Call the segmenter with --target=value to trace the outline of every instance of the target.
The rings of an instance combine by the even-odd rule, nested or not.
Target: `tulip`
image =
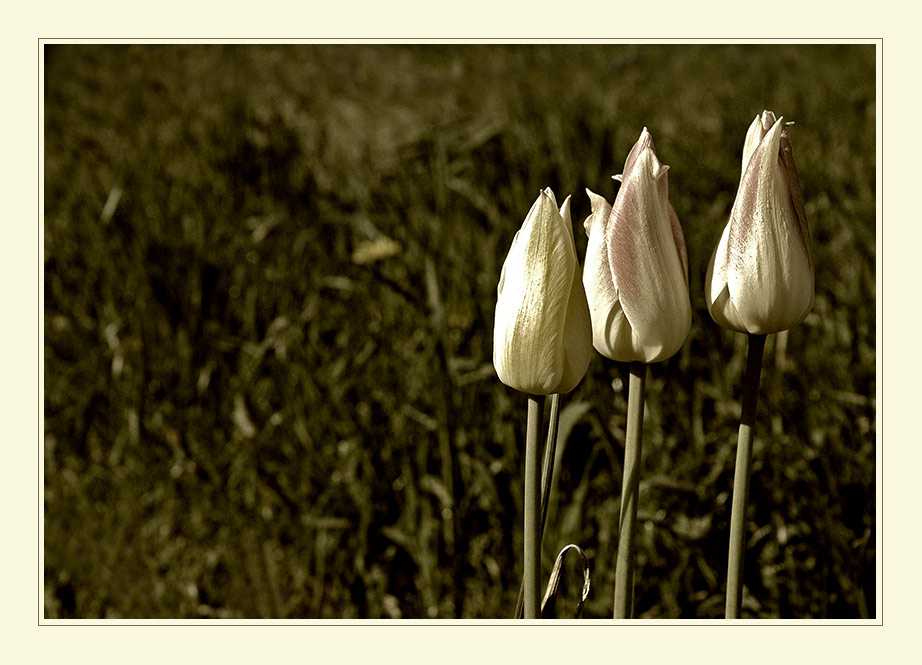
[[[731,510],[726,599],[726,618],[736,619],[741,617],[747,508],[752,459],[752,442],[765,340],[768,334],[783,331],[802,321],[812,309],[814,297],[814,266],[802,192],[787,130],[789,125],[769,111],[765,111],[750,124],[743,150],[741,180],[729,220],[711,257],[705,280],[706,299],[711,316],[720,325],[748,335],[748,355],[744,381]]]
[[[768,110],[754,119],[748,131],[744,147],[740,185],[728,222],[710,260],[705,282],[706,300],[711,317],[720,325],[739,332],[764,335],[785,330],[802,321],[812,309],[814,298],[814,266],[802,192],[788,134],[788,124]]]
[[[691,309],[688,290],[688,267],[684,236],[677,216],[668,199],[667,166],[659,163],[650,134],[645,127],[628,156],[621,176],[614,176],[623,183],[612,206],[604,198],[587,189],[593,211],[584,224],[589,237],[583,279],[590,306],[594,348],[601,354],[616,361],[650,363],[665,360],[676,353],[688,335],[691,324]]]
[[[540,193],[515,237],[501,271],[495,316],[493,362],[500,380],[507,385],[528,394],[528,405],[525,450],[523,611],[525,619],[538,618],[540,586],[540,500],[539,493],[538,432],[542,423],[545,395],[572,391],[585,374],[591,357],[591,323],[573,238],[569,196],[559,209],[553,192],[548,188]]]
[[[688,267],[684,236],[677,216],[668,199],[667,166],[658,161],[650,133],[645,127],[626,159],[622,175],[614,177],[622,183],[613,205],[587,189],[593,211],[584,224],[589,237],[583,279],[590,306],[594,348],[603,355],[614,360],[629,363],[630,376],[617,556],[615,571],[614,619],[631,618],[633,610],[634,551],[642,442],[643,405],[647,364],[667,359],[678,351],[690,331],[691,309],[688,288]]]
[[[548,188],[541,192],[516,235],[502,268],[495,314],[493,362],[500,380],[510,387],[534,395],[569,392],[581,381],[587,370],[592,351],[589,309],[578,266],[570,213],[570,196],[559,210],[553,192]]]

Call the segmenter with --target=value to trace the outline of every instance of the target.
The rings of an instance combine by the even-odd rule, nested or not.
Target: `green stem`
[[[556,442],[557,438],[560,395],[555,393],[550,396],[550,412],[548,430],[543,459],[541,489],[542,498],[541,509],[541,522],[539,538],[542,543],[545,530],[556,450]],[[524,579],[523,579],[515,611],[514,618],[518,619],[523,617],[524,605]]]
[[[556,450],[560,395],[553,393],[550,397],[550,412],[548,430],[544,452],[542,469],[541,490],[542,494],[540,538],[542,543],[547,517]]]
[[[726,619],[739,619],[742,601],[744,555],[745,551],[746,517],[749,489],[752,452],[752,428],[754,424],[757,405],[763,353],[766,336],[750,334],[748,339],[749,347],[743,393],[732,501],[726,601]]]
[[[642,430],[644,394],[647,365],[641,362],[635,361],[630,363],[630,381],[629,386],[624,465],[618,548],[615,573],[615,592],[614,619],[632,619],[633,609],[634,566],[634,550],[640,468],[642,449]]]
[[[542,422],[545,397],[529,395],[528,402],[525,465],[524,526],[524,586],[525,590],[524,607],[524,619],[539,619],[541,554],[540,541],[540,471],[538,444],[538,436]]]

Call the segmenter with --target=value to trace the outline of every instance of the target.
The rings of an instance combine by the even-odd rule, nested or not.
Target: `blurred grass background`
[[[703,300],[704,270],[733,203],[747,125],[765,108],[797,123],[790,133],[806,199],[816,265],[816,306],[806,322],[768,340],[754,450],[744,618],[858,618],[875,616],[875,51],[873,45],[64,45],[45,48],[44,316],[45,354],[44,510],[45,616],[51,618],[507,618],[513,613],[521,576],[524,396],[500,384],[490,364],[496,282],[510,242],[541,187],[571,195],[579,257],[585,252],[586,186],[612,200],[625,155],[646,125],[670,174],[671,199],[687,235],[694,320],[691,335],[677,357],[652,366],[647,383],[635,615],[642,618],[717,618],[723,615],[729,511],[745,339],[712,323]],[[596,355],[585,381],[563,400],[557,473],[544,546],[545,580],[558,550],[573,541],[590,556],[594,583],[583,617],[611,617],[627,384],[625,368]],[[579,586],[574,576],[559,605],[574,604]]]

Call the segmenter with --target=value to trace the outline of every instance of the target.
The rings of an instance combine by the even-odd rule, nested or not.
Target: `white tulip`
[[[742,177],[730,218],[711,257],[705,284],[707,305],[712,318],[721,326],[744,333],[767,334],[782,331],[802,321],[812,309],[814,300],[814,269],[809,230],[806,218],[803,196],[787,130],[788,124],[768,110],[752,122],[744,144]]]
[[[645,127],[628,156],[622,176],[614,176],[623,182],[613,205],[587,189],[593,211],[584,223],[589,237],[583,279],[590,307],[594,347],[601,354],[616,361],[653,363],[667,359],[678,351],[690,331],[691,311],[688,289],[688,268],[684,236],[677,216],[668,199],[667,166],[659,163],[650,134]]]
[[[493,362],[500,380],[510,387],[534,395],[570,392],[585,375],[591,356],[591,331],[588,306],[580,276],[572,230],[568,196],[559,211],[553,192],[548,188],[541,192],[515,237],[504,263],[499,283],[494,328]]]

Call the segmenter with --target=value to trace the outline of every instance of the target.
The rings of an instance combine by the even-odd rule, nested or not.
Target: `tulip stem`
[[[740,619],[743,585],[742,581],[746,530],[746,517],[750,480],[752,449],[752,431],[757,407],[762,361],[766,335],[748,334],[748,357],[743,392],[732,500],[726,600],[726,619]]]
[[[540,538],[542,542],[547,518],[550,491],[556,452],[560,395],[553,393],[550,397],[550,412],[548,430],[544,452],[542,470],[541,489],[542,493]]]
[[[614,619],[631,619],[633,614],[634,558],[635,529],[637,518],[637,507],[642,446],[642,432],[645,382],[648,365],[638,361],[630,362],[630,375],[625,443],[625,455],[622,488],[619,535],[615,574],[615,590]]]
[[[543,458],[541,488],[541,522],[539,536],[539,541],[543,543],[543,537],[546,524],[551,486],[556,450],[556,442],[557,438],[560,395],[555,393],[550,396],[549,423]],[[523,617],[524,603],[524,578],[519,593],[514,618],[518,619]]]
[[[541,557],[540,526],[540,495],[539,488],[541,471],[539,461],[538,436],[542,424],[545,396],[528,395],[525,466],[524,519],[524,619],[539,619]]]

